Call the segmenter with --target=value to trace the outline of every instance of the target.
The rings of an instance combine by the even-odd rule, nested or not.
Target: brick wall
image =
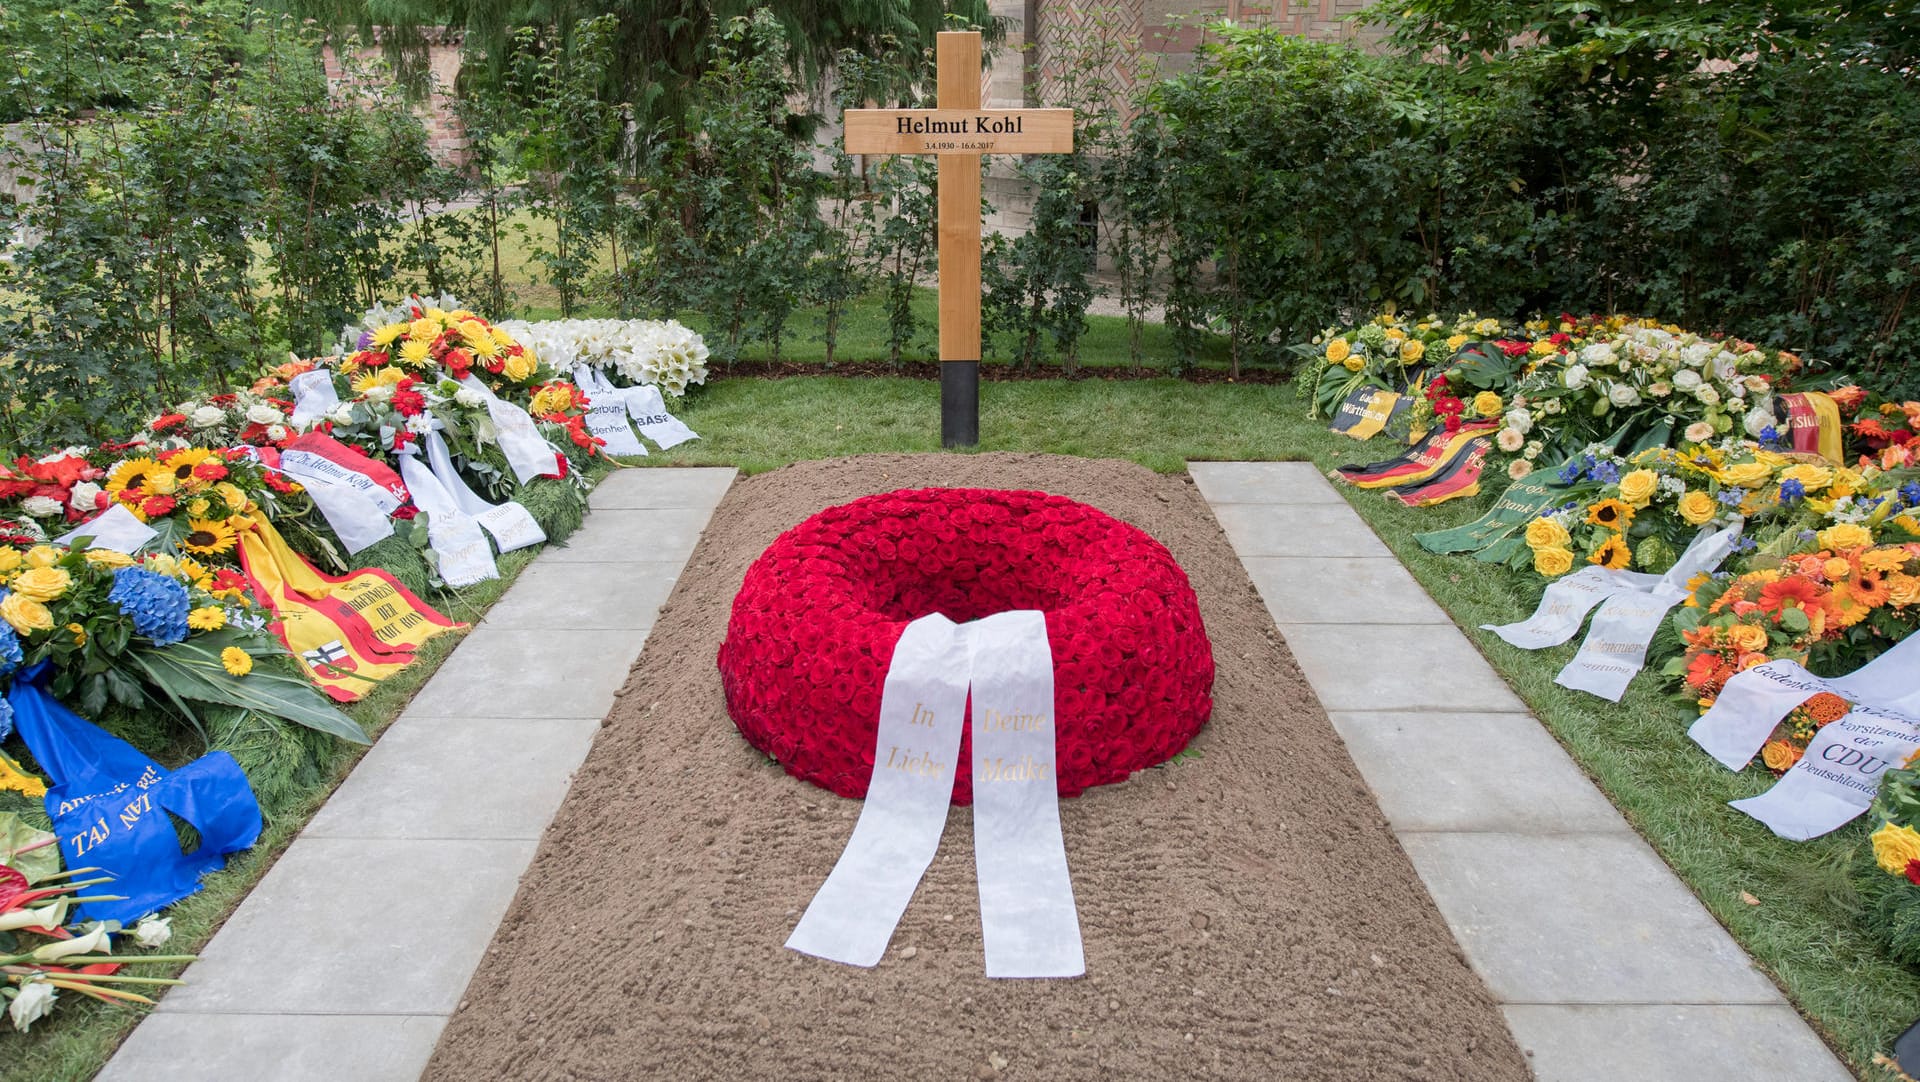
[[[456,166],[466,164],[470,144],[466,132],[453,107],[452,91],[461,67],[462,40],[459,31],[451,28],[428,29],[427,62],[431,77],[431,90],[424,100],[410,106],[425,128],[429,151],[437,162]],[[331,46],[324,50],[324,64],[330,86],[343,96],[355,89],[355,82],[366,83],[379,70],[380,50],[376,41],[375,45],[360,49],[355,55],[358,76],[350,72]],[[385,85],[370,88],[379,93],[389,92]]]

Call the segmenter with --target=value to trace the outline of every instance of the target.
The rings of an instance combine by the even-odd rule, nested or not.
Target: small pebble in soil
[[[902,959],[911,959],[917,956],[918,952],[917,947],[909,946],[900,951],[899,954]]]

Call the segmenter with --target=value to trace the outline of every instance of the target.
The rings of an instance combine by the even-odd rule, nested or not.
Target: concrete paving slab
[[[302,833],[304,838],[537,839],[553,817],[600,727],[600,719],[543,720],[409,717],[392,725]]]
[[[1395,831],[1488,831],[1517,833],[1628,831],[1632,829],[1539,722],[1529,715],[1501,713],[1363,712],[1333,711],[1330,718]]]
[[[656,562],[683,563],[692,551],[711,513],[709,509],[615,510],[592,513],[582,528],[568,538],[564,545],[549,547],[540,558],[540,562]]]
[[[1457,629],[1449,625],[1369,625],[1279,624],[1279,628],[1324,707],[1331,711],[1384,711],[1421,710],[1526,712],[1523,704]]]
[[[1502,1003],[1637,1003],[1782,1004],[1781,994],[1639,836],[1611,833],[1546,836],[1496,833],[1411,833],[1401,835],[1402,844],[1473,966]]]
[[[1248,557],[1242,553],[1242,561],[1274,620],[1280,624],[1440,624],[1453,627],[1447,616],[1396,558],[1332,557]]]
[[[1281,505],[1223,504],[1214,508],[1215,516],[1240,557],[1391,557],[1390,550],[1350,507],[1343,504],[1291,504]]]
[[[603,478],[590,494],[589,507],[595,511],[618,509],[693,508],[710,510],[719,503],[739,471],[731,467],[646,467],[618,470]]]
[[[1187,469],[1204,497],[1213,504],[1345,504],[1342,498],[1311,462],[1190,462]]]
[[[193,1014],[156,1013],[145,1019],[97,1077],[97,1082],[288,1082],[399,1082],[418,1078],[430,1058],[446,1019],[436,1016]]]
[[[525,630],[482,627],[471,632],[407,708],[404,717],[604,718],[645,640],[647,631],[627,629],[579,630]]]
[[[1746,1082],[1769,1079],[1803,1082],[1848,1082],[1854,1077],[1789,1006],[1666,1004],[1606,1005],[1526,1005],[1504,1007],[1508,1023],[1540,1082]]]
[[[376,840],[301,837],[294,842],[183,975],[188,984],[171,989],[156,1008],[161,1013],[353,1014],[451,1014],[512,897],[537,844],[530,840]]]
[[[513,587],[486,612],[481,628],[540,630],[650,629],[676,582],[684,561],[663,561],[612,564],[550,561],[542,558],[524,570]]]

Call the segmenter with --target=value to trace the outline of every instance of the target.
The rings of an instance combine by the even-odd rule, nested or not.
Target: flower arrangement
[[[289,421],[290,401],[282,397],[249,389],[180,402],[171,410],[151,420],[139,441],[174,448],[194,446],[223,448],[235,446],[282,447],[296,435]]]
[[[1500,321],[1468,312],[1445,320],[1434,313],[1418,319],[1405,318],[1390,309],[1353,329],[1329,328],[1293,350],[1309,364],[1318,366],[1302,384],[1309,397],[1309,415],[1312,419],[1331,414],[1341,400],[1360,387],[1369,385],[1391,390],[1407,390],[1419,383],[1419,373],[1444,366],[1471,344],[1499,336],[1506,330]]]
[[[1213,660],[1192,588],[1165,548],[1141,531],[1084,505],[1044,493],[927,488],[867,497],[820,513],[781,535],[749,569],[734,604],[718,662],[730,713],[748,741],[782,763],[789,773],[846,796],[863,796],[871,776],[882,685],[896,643],[909,621],[935,611],[962,622],[1009,609],[1043,609],[1054,660],[1058,789],[1063,796],[1122,778],[1179,752],[1210,715]],[[963,736],[954,801],[971,801],[969,744]]]
[[[708,376],[708,351],[701,336],[674,320],[574,319],[536,322],[506,321],[499,325],[531,348],[542,360],[564,371],[577,364],[591,365],[619,375],[626,385],[654,385],[673,398],[683,396],[690,385],[704,384]]]
[[[1920,770],[1911,759],[1900,768],[1885,771],[1868,819],[1879,824],[1869,835],[1855,861],[1852,878],[1862,903],[1862,917],[1868,929],[1885,945],[1891,957],[1907,965],[1920,965],[1920,828]]]

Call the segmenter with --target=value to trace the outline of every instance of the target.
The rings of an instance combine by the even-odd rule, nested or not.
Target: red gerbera
[[[1784,578],[1765,584],[1761,591],[1758,603],[1763,611],[1772,612],[1779,611],[1787,601],[1797,602],[1801,608],[1821,607],[1824,603],[1822,588],[1807,578],[1794,576]]]
[[[186,426],[187,418],[181,413],[167,413],[161,415],[152,422],[150,428],[154,433],[163,433],[175,428]]]

